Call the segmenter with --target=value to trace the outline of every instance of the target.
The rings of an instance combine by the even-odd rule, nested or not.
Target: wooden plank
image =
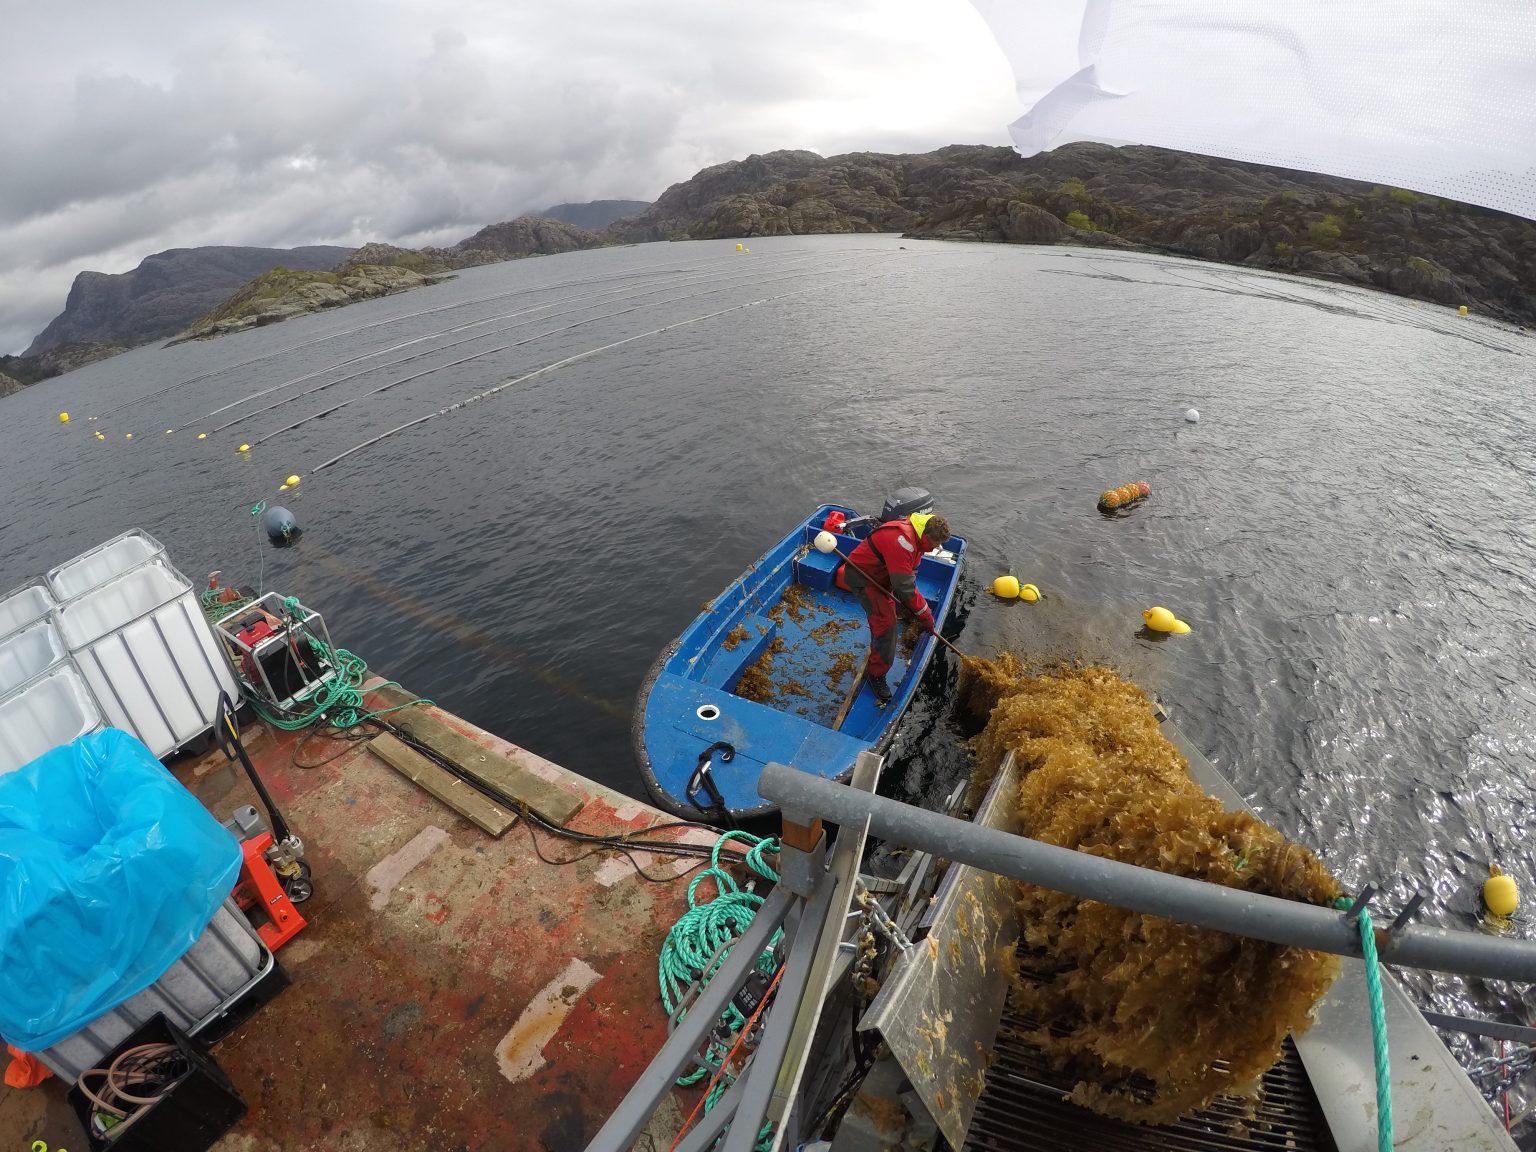
[[[516,760],[487,749],[453,729],[422,708],[404,708],[388,715],[386,720],[478,781],[492,787],[511,802],[523,805],[551,824],[562,827],[579,812],[586,802],[584,798],[568,792],[533,772]],[[403,690],[393,687],[382,687],[371,692],[388,706],[403,704],[418,698]]]
[[[388,733],[382,733],[369,742],[368,747],[376,756],[427,792],[493,837],[500,838],[516,821],[516,815],[507,811],[440,766]]]
[[[846,718],[864,680],[867,669],[869,656],[867,650],[858,668],[852,685],[844,699],[831,727],[834,730],[840,730],[842,724]]]

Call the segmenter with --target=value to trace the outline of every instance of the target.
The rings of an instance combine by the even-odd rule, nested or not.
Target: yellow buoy
[[[741,243],[737,243],[735,247],[736,251],[740,252],[744,251],[744,245]]]
[[[58,419],[61,424],[67,424],[70,420],[70,415],[67,411],[59,412]]]
[[[1513,878],[1503,874],[1496,865],[1492,865],[1490,878],[1483,885],[1483,898],[1490,912],[1498,916],[1508,917],[1514,914],[1518,905],[1518,887]]]
[[[301,482],[301,477],[296,474],[294,475],[290,475],[285,482],[285,487],[295,487],[299,486]]]
[[[198,440],[203,440],[207,438],[207,433],[199,433],[197,437]]]
[[[250,445],[242,443],[237,450],[240,453],[248,453],[250,449]]]
[[[1037,586],[1030,583],[1024,585],[1020,588],[1019,595],[1020,599],[1032,603],[1036,602],[1040,599],[1041,594]]]
[[[94,435],[97,440],[102,441],[106,440],[104,434],[97,430]]]
[[[130,432],[125,434],[125,438],[129,440],[133,439],[133,433]]]
[[[992,592],[1001,598],[1010,599],[1018,598],[1021,591],[1019,582],[1016,576],[1010,575],[996,577],[992,584]]]
[[[1175,617],[1171,611],[1164,607],[1157,606],[1146,610],[1142,614],[1147,627],[1155,631],[1176,634],[1187,634],[1190,630],[1189,625]]]
[[[1470,313],[1467,305],[1461,305],[1458,310],[1459,315],[1466,316]]]

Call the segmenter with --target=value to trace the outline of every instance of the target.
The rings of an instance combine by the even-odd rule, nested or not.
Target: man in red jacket
[[[919,512],[911,516],[880,524],[849,555],[836,574],[837,587],[859,595],[869,620],[871,642],[866,678],[879,704],[888,703],[892,694],[885,677],[895,659],[897,632],[896,624],[898,604],[910,611],[927,632],[934,632],[934,615],[918,589],[915,574],[922,556],[946,543],[952,533],[944,517]]]

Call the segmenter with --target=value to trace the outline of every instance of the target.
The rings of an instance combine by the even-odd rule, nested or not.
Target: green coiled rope
[[[688,888],[689,908],[670,929],[658,957],[658,977],[662,1002],[670,1018],[675,1014],[686,992],[696,982],[705,983],[729,953],[731,942],[745,932],[765,898],[741,887],[720,864],[720,852],[732,839],[750,845],[743,860],[751,871],[772,883],[779,877],[764,857],[778,852],[778,841],[734,830],[721,835],[711,852],[710,866],[693,879]],[[774,951],[784,932],[778,930],[755,961],[756,970],[770,976],[775,968]],[[730,1033],[738,1032],[745,1024],[745,1017],[732,1005],[728,1005],[720,1019]],[[712,1037],[704,1058],[717,1068],[729,1049]],[[694,1084],[707,1074],[701,1066],[677,1079],[679,1087]],[[715,883],[715,896],[700,903],[698,889],[708,879]]]

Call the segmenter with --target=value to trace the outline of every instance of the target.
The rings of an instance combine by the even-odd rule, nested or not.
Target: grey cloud
[[[6,21],[15,52],[0,87],[0,325],[0,351],[21,349],[60,309],[78,271],[123,272],[156,250],[216,243],[272,246],[383,241],[412,245],[452,243],[483,226],[553,202],[606,197],[652,197],[703,166],[769,149],[920,150],[958,141],[1005,142],[1005,123],[1016,111],[1008,67],[967,0],[785,0],[769,5],[703,0],[527,0],[517,5],[470,0],[447,9],[426,0],[333,0],[318,8],[289,0],[226,8],[191,0],[147,0],[132,6],[62,0],[45,6],[14,6]]]

